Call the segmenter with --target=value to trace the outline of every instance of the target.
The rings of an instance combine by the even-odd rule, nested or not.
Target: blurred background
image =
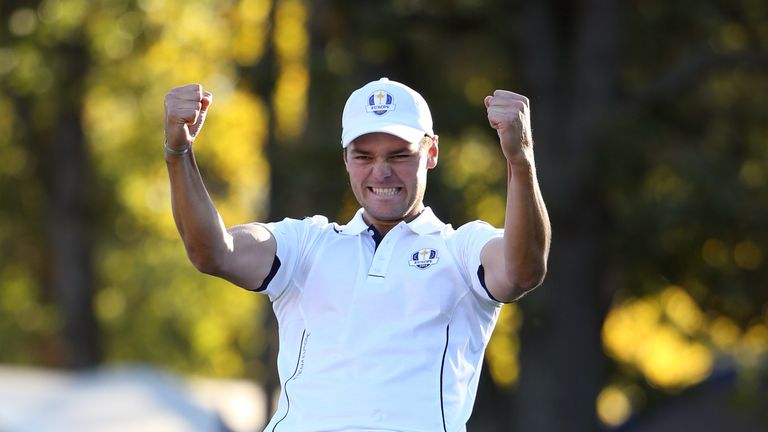
[[[538,171],[554,230],[549,274],[543,286],[516,304],[506,305],[487,352],[470,432],[511,431],[768,431],[768,3],[763,0],[541,0],[400,0],[371,2],[334,0],[2,0],[0,8],[0,416],[3,432],[60,430],[253,431],[262,428],[279,385],[275,372],[276,330],[268,300],[193,270],[172,221],[163,152],[163,96],[171,87],[197,81],[214,94],[214,102],[195,150],[206,184],[227,224],[324,214],[343,223],[357,210],[341,162],[340,117],[347,94],[367,82],[385,76],[414,86],[430,103],[442,150],[439,167],[431,173],[426,203],[454,226],[478,218],[502,225],[506,171],[494,131],[488,127],[482,100],[498,87],[530,96]]]

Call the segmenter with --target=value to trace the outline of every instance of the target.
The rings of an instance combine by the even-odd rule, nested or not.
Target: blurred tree
[[[64,365],[77,368],[94,367],[101,359],[101,349],[97,336],[97,329],[93,307],[93,295],[94,289],[92,255],[92,197],[90,159],[82,127],[82,117],[87,69],[90,64],[87,51],[81,40],[51,47],[52,53],[44,53],[45,57],[58,63],[58,69],[53,76],[57,77],[52,86],[53,91],[45,97],[61,101],[55,122],[47,133],[50,138],[49,148],[41,154],[48,154],[50,159],[42,162],[49,168],[43,170],[49,174],[49,211],[47,211],[52,270],[49,282],[55,292],[62,322],[64,349]]]
[[[248,376],[262,380],[265,373],[257,356],[264,345],[263,329],[257,325],[263,304],[255,295],[232,302],[244,294],[217,280],[199,276],[187,262],[169,211],[168,188],[162,155],[162,97],[171,86],[200,81],[216,93],[215,114],[206,125],[206,139],[196,143],[210,190],[225,218],[232,224],[251,220],[264,209],[269,170],[261,150],[267,128],[262,100],[236,87],[235,62],[257,62],[262,53],[257,25],[268,18],[259,14],[261,5],[246,1],[215,4],[207,2],[115,1],[45,0],[41,2],[4,2],[0,8],[0,65],[1,148],[4,155],[0,177],[3,202],[0,208],[0,273],[4,276],[0,293],[0,334],[4,348],[1,360],[76,367],[93,366],[101,360],[95,335],[102,333],[104,360],[153,362],[179,370],[221,376]]]
[[[762,288],[767,275],[763,249],[768,236],[763,221],[767,213],[765,179],[767,156],[766,113],[758,107],[768,91],[763,84],[768,72],[768,10],[761,1],[713,2],[683,4],[678,7],[665,7],[655,1],[634,3],[627,28],[630,35],[644,34],[644,38],[628,37],[627,56],[622,69],[623,97],[603,135],[600,162],[606,169],[600,189],[607,215],[605,240],[607,269],[604,279],[613,291],[613,301],[603,329],[605,350],[617,361],[611,371],[610,382],[619,383],[621,397],[630,402],[627,415],[664,404],[671,395],[734,363],[744,377],[766,372],[766,353],[768,349],[768,292]],[[615,336],[622,333],[635,342],[621,349]],[[751,409],[747,399],[734,395],[742,409]],[[632,376],[639,370],[646,382]],[[631,329],[617,330],[631,321]]]
[[[262,150],[268,134],[268,105],[261,97],[238,85],[240,65],[260,62],[265,48],[262,29],[267,25],[269,2],[252,1],[212,2],[144,1],[135,4],[116,2],[91,27],[96,70],[89,83],[86,111],[87,125],[99,175],[106,191],[100,247],[99,275],[102,289],[97,296],[97,311],[108,338],[108,361],[149,361],[182,371],[223,377],[244,376],[263,381],[266,375],[260,356],[267,338],[260,321],[266,305],[261,297],[247,294],[220,280],[198,274],[188,262],[170,214],[168,183],[162,155],[163,127],[163,96],[171,87],[192,82],[201,83],[215,95],[204,133],[195,143],[195,152],[209,191],[227,224],[232,225],[261,218],[266,211],[270,170]]]
[[[31,163],[32,176],[42,182],[45,204],[37,209],[41,213],[30,215],[37,223],[31,229],[39,231],[34,246],[44,258],[37,272],[28,267],[39,279],[38,283],[47,288],[46,295],[52,296],[58,309],[61,335],[61,342],[50,361],[74,368],[92,367],[100,361],[101,355],[93,308],[92,230],[91,209],[93,204],[89,153],[85,141],[81,116],[84,104],[85,82],[91,65],[85,35],[78,24],[88,18],[84,12],[72,18],[71,27],[58,32],[44,24],[35,10],[40,6],[37,2],[5,2],[0,11],[0,16],[8,18],[6,55],[11,64],[9,80],[5,81],[4,92],[17,110],[11,118],[36,120],[15,123],[13,138],[21,138],[20,146]]]
[[[549,205],[555,238],[550,259],[550,270],[544,288],[521,303],[525,318],[522,326],[521,375],[516,414],[517,430],[561,431],[592,431],[597,429],[594,403],[602,381],[603,361],[599,332],[608,299],[601,288],[601,244],[604,209],[600,194],[599,137],[612,108],[617,103],[620,66],[625,39],[625,3],[612,1],[590,0],[565,6],[558,1],[526,3],[514,20],[523,60],[520,64],[524,87],[534,96],[533,120],[536,133],[538,162],[542,170],[542,186]],[[541,407],[551,407],[550,415],[542,415]]]

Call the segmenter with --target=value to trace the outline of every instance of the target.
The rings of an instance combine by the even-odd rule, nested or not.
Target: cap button
[[[386,82],[387,82],[390,80],[386,77],[381,77],[379,81]]]

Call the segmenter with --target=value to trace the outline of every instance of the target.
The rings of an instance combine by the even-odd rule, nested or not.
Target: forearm
[[[178,230],[182,238],[189,257],[193,264],[201,271],[208,273],[214,272],[220,259],[232,248],[232,236],[228,234],[223,221],[215,207],[204,185],[193,154],[191,150],[182,155],[166,154],[165,158],[170,180],[172,212]]]
[[[551,232],[548,214],[539,187],[534,163],[532,159],[522,162],[508,163],[508,183],[504,232],[504,261],[508,276],[512,279],[514,285],[523,290],[529,290],[539,285],[542,281],[546,272],[546,264],[549,251]]]

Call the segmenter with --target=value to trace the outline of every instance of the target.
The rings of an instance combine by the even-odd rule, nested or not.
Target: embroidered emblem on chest
[[[437,263],[439,259],[437,255],[437,251],[433,249],[424,248],[412,254],[411,258],[408,262],[410,266],[415,267],[422,269],[425,269]]]

